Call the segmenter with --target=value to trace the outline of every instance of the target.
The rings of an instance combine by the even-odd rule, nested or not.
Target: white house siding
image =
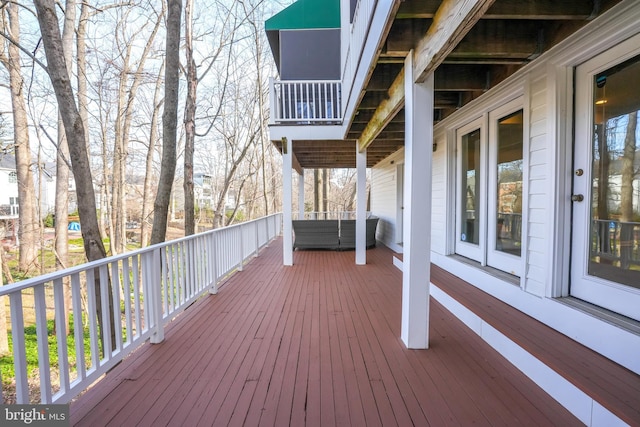
[[[546,221],[549,217],[547,210],[549,205],[548,201],[551,196],[548,192],[547,178],[550,174],[548,158],[548,145],[550,139],[547,134],[547,120],[548,112],[546,79],[542,77],[528,81],[529,105],[529,141],[528,164],[528,205],[526,247],[526,261],[524,277],[524,287],[526,291],[542,297],[545,293],[545,282],[548,257],[546,255],[548,229]]]
[[[447,217],[447,149],[445,134],[441,132],[434,135],[434,141],[436,145],[436,151],[433,152],[432,163],[432,218],[431,245],[432,251],[444,255],[447,253],[447,228],[448,224]]]
[[[400,150],[379,164],[371,170],[371,210],[374,215],[380,218],[378,225],[376,238],[384,244],[397,252],[402,252],[402,248],[397,243],[396,233],[397,209],[397,166],[399,161],[403,161],[404,154],[404,150]]]

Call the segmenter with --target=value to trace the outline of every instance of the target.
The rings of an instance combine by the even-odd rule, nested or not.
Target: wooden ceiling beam
[[[423,82],[440,64],[460,42],[492,5],[495,0],[443,0],[434,17],[433,22],[426,34],[417,44],[414,53],[414,73],[417,83]]]
[[[361,136],[359,143],[359,147],[360,151],[365,150],[378,135],[402,108],[404,103],[404,70],[401,70],[398,76],[392,84],[388,92],[388,98],[382,101],[379,105]]]
[[[544,36],[547,32],[540,22],[504,21],[479,21],[451,52],[446,59],[484,59],[486,64],[486,59],[516,59],[521,62],[541,53],[543,48]],[[393,27],[386,44],[386,50],[384,54],[388,56],[406,56],[410,50],[414,48],[416,38],[411,38],[404,35],[404,31],[393,32]],[[398,21],[402,22],[412,22],[410,21]]]
[[[492,4],[494,0],[443,0],[440,5],[426,34],[420,39],[414,52],[414,59],[415,69],[413,74],[417,77],[416,82],[422,82],[429,74],[433,72],[476,23]],[[361,151],[367,148],[385,127],[403,107],[404,101],[404,71],[401,71],[391,86],[388,92],[389,97],[380,104],[371,120],[363,132],[359,141],[359,147]]]
[[[590,18],[593,12],[592,2],[583,1],[579,2],[573,1],[541,0],[501,0],[490,7],[482,19],[517,19],[540,20],[582,20]],[[439,0],[424,0],[418,1],[414,0],[401,2],[396,19],[429,19],[434,17],[440,2]]]

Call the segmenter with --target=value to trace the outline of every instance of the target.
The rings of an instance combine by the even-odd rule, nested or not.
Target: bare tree
[[[69,178],[70,174],[69,157],[69,150],[61,116],[58,113],[58,145],[56,165],[56,188],[55,211],[56,215],[55,228],[55,241],[56,265],[59,270],[69,267],[68,256],[68,222],[69,200]],[[66,0],[62,36],[62,47],[64,55],[64,62],[67,70],[71,70],[73,65],[73,52],[75,28],[76,6],[76,0]],[[71,294],[71,283],[67,278],[64,282],[64,294],[65,306],[70,308],[72,303]],[[65,331],[69,332],[70,310],[65,310]]]
[[[19,184],[18,189],[18,197],[20,209],[19,224],[19,238],[20,242],[19,263],[19,269],[26,272],[30,267],[37,267],[37,246],[39,226],[36,211],[34,178],[31,169],[31,152],[29,138],[27,111],[25,103],[25,83],[21,73],[21,65],[20,50],[18,46],[20,42],[20,27],[18,9],[18,3],[8,2],[2,9],[2,13],[0,17],[0,26],[4,29],[3,33],[11,37],[12,43],[8,43],[5,50],[4,44],[0,46],[0,61],[8,71],[13,115],[13,125],[17,180]]]
[[[261,26],[257,25],[258,18],[265,18],[259,15],[259,10],[254,6],[246,4],[243,0],[239,0],[243,7],[249,24],[252,30],[256,75],[256,89],[258,106],[260,133],[259,137],[261,156],[260,166],[261,172],[264,215],[269,215],[269,201],[267,183],[267,173],[266,168],[267,158],[266,154],[265,143],[268,144],[267,119],[267,114],[268,108],[266,95],[268,88],[265,81],[263,71],[265,67],[262,60],[265,48],[264,37],[264,32]]]
[[[86,146],[85,127],[78,112],[69,76],[64,59],[63,45],[57,18],[53,2],[45,0],[34,0],[40,29],[47,62],[47,73],[51,81],[58,103],[58,107],[63,121],[70,152],[70,157],[74,174],[78,201],[78,209],[81,222],[85,253],[89,261],[100,259],[106,256],[99,229],[95,208],[96,204],[92,178]]]
[[[178,103],[179,77],[179,54],[182,6],[182,0],[168,0],[168,9],[166,36],[165,97],[163,117],[163,152],[158,190],[154,206],[154,218],[151,239],[151,244],[159,243],[165,240],[166,235],[168,210],[176,165],[177,115]]]
[[[150,236],[148,219],[153,212],[153,206],[151,202],[153,199],[152,188],[155,181],[153,173],[153,166],[154,156],[156,149],[156,145],[158,141],[158,121],[159,113],[163,103],[161,99],[162,77],[164,66],[162,66],[157,76],[153,100],[153,106],[150,126],[149,143],[146,161],[142,208],[141,237],[141,245],[144,246],[148,245]]]
[[[195,207],[194,196],[193,165],[195,133],[196,95],[198,80],[194,56],[193,43],[193,14],[194,0],[186,0],[185,11],[185,40],[186,62],[187,94],[185,105],[184,121],[185,131],[184,174],[184,181],[183,185],[184,189],[185,229],[185,235],[192,235],[195,231]]]
[[[58,128],[56,165],[55,232],[56,268],[63,269],[68,267],[68,225],[69,203],[69,180],[70,176],[69,155],[69,150],[63,122],[60,113],[58,113]],[[65,6],[64,22],[62,33],[62,47],[64,58],[63,58],[66,70],[71,70],[73,57],[73,47],[75,27],[76,5],[75,0],[67,0]],[[64,317],[68,323],[68,315]],[[68,289],[66,292],[68,300]]]
[[[131,125],[135,114],[134,103],[144,76],[144,67],[165,14],[164,2],[162,2],[163,8],[157,15],[153,29],[146,42],[135,70],[131,70],[132,53],[134,46],[130,41],[128,35],[125,45],[123,61],[119,75],[119,83],[117,97],[118,110],[115,120],[115,140],[113,166],[112,195],[112,215],[115,230],[111,247],[112,253],[123,253],[126,249],[126,171]],[[144,30],[144,26],[136,31],[136,35]],[[127,21],[123,20],[120,25],[127,26]],[[132,73],[133,78],[129,86],[129,77]],[[118,32],[115,38],[119,39]]]

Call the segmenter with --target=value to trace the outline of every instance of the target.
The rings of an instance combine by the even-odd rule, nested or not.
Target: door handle
[[[582,202],[584,200],[584,196],[581,194],[575,194],[571,196],[571,200],[574,202]]]

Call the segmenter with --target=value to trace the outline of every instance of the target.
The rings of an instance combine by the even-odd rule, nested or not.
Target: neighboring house
[[[628,369],[631,376],[640,374],[640,198],[638,191],[640,136],[640,1],[616,0],[574,2],[450,1],[300,0],[267,21],[265,26],[281,79],[271,82],[270,138],[283,155],[284,265],[295,264],[292,242],[293,171],[297,171],[297,196],[304,201],[303,171],[316,168],[358,168],[358,227],[364,231],[366,168],[371,168],[371,212],[380,218],[377,240],[401,254],[396,261],[403,271],[402,340],[409,349],[429,347],[429,293],[464,321],[468,319],[456,300],[437,286],[430,285],[430,262]],[[356,243],[356,264],[367,263],[363,232]],[[544,386],[545,375],[533,379]],[[608,191],[598,192],[606,181]]]
[[[15,159],[13,155],[0,153],[0,188],[3,188],[0,192],[0,218],[6,219],[11,218],[17,218],[19,213],[18,192],[18,184]]]
[[[214,205],[214,198],[213,179],[212,175],[201,173],[194,173],[193,179],[194,185],[194,197],[196,206],[204,208],[212,208]]]
[[[194,173],[193,179],[194,185],[194,197],[196,206],[210,209],[215,208],[218,195],[215,188],[215,179],[213,175],[200,172],[201,173]],[[226,194],[224,206],[226,211],[233,210],[236,208],[236,203],[241,206],[243,203],[242,198],[237,202],[237,192],[233,189],[229,189]]]
[[[41,164],[39,170],[34,171],[34,177],[36,188],[36,197],[39,198],[40,214],[43,218],[50,213],[55,213],[56,178],[56,166],[54,162],[46,162]]]

